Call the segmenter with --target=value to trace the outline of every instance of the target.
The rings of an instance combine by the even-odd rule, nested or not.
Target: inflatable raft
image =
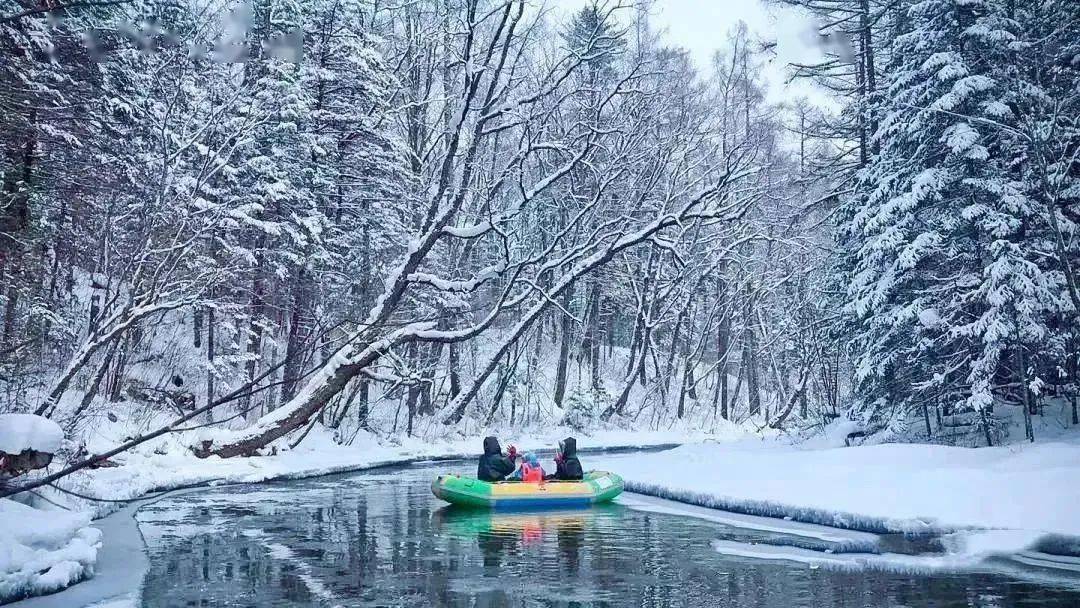
[[[617,475],[607,472],[593,471],[586,474],[582,481],[551,481],[539,483],[509,482],[487,482],[472,478],[450,474],[438,476],[432,483],[431,490],[436,497],[456,505],[497,509],[522,509],[583,507],[611,501],[623,491],[623,480]]]

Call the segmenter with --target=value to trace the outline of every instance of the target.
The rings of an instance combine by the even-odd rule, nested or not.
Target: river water
[[[582,511],[495,514],[446,508],[430,494],[429,482],[437,472],[465,472],[469,467],[443,464],[280,483],[226,486],[169,497],[141,508],[138,517],[152,563],[143,588],[144,608],[193,607],[465,606],[475,607],[524,606],[758,607],[762,608],[823,607],[1080,607],[1080,580],[1004,571],[1001,567],[914,572],[888,568],[831,569],[783,559],[752,559],[718,551],[716,547],[793,547],[827,555],[848,550],[841,544],[787,535],[782,531],[745,528],[669,513],[645,511],[619,504]]]

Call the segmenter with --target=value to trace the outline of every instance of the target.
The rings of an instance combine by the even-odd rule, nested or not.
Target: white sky
[[[746,23],[752,35],[766,41],[776,42],[772,59],[763,68],[763,77],[768,81],[768,100],[774,102],[786,101],[802,96],[827,105],[823,94],[815,90],[805,81],[785,82],[788,78],[787,64],[794,62],[809,63],[821,57],[822,53],[816,43],[815,24],[809,16],[790,8],[767,4],[761,0],[653,0],[650,22],[653,30],[662,32],[665,44],[686,48],[693,58],[702,77],[708,78],[711,67],[711,58],[716,50],[726,45],[728,34],[740,20]],[[552,0],[553,4],[568,12],[584,5],[587,0]]]

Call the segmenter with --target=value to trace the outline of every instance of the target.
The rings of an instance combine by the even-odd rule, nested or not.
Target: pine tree
[[[906,26],[893,42],[887,94],[881,111],[882,123],[874,138],[881,150],[861,175],[862,197],[856,199],[847,233],[854,257],[848,309],[855,317],[859,351],[857,377],[874,415],[935,403],[969,407],[981,413],[981,425],[990,441],[990,415],[1011,350],[1028,350],[1048,337],[1047,315],[1054,309],[1055,281],[1036,264],[1037,249],[1026,236],[1041,229],[1037,207],[1010,172],[1001,122],[1008,119],[1012,90],[997,68],[1011,61],[1015,24],[1004,18],[992,3],[924,0],[908,8]],[[1022,372],[1023,386],[1034,380]]]

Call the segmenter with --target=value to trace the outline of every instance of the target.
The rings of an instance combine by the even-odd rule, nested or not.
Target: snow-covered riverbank
[[[0,600],[21,595],[47,593],[62,589],[92,574],[100,545],[101,532],[90,525],[90,516],[88,512],[43,511],[9,500],[0,500]]]
[[[380,442],[372,438],[357,441],[349,446],[339,445],[320,427],[311,433],[299,447],[270,456],[224,459],[214,457],[199,459],[183,448],[161,452],[146,450],[131,451],[116,461],[120,466],[98,469],[63,480],[62,487],[84,494],[107,499],[128,499],[163,490],[215,483],[250,483],[276,479],[293,479],[368,469],[383,466],[435,459],[472,458],[482,452],[482,436],[432,442],[406,437],[394,444]],[[580,444],[584,450],[668,446],[704,440],[705,435],[671,432],[650,432],[600,431],[588,436],[578,434]],[[515,436],[500,436],[503,445],[515,444],[521,451],[555,449],[559,440],[575,432],[564,428],[553,428],[550,432]],[[115,506],[51,494],[53,498],[65,500],[67,506],[92,510],[98,517],[114,510]]]
[[[1080,443],[1069,441],[975,449],[930,445],[894,444],[848,448],[806,449],[770,441],[743,441],[728,443],[709,442],[684,446],[666,452],[609,458],[610,466],[625,477],[628,490],[713,508],[872,532],[944,532],[968,528],[1006,529],[1080,536],[1080,519],[1075,512],[1080,500]]]

